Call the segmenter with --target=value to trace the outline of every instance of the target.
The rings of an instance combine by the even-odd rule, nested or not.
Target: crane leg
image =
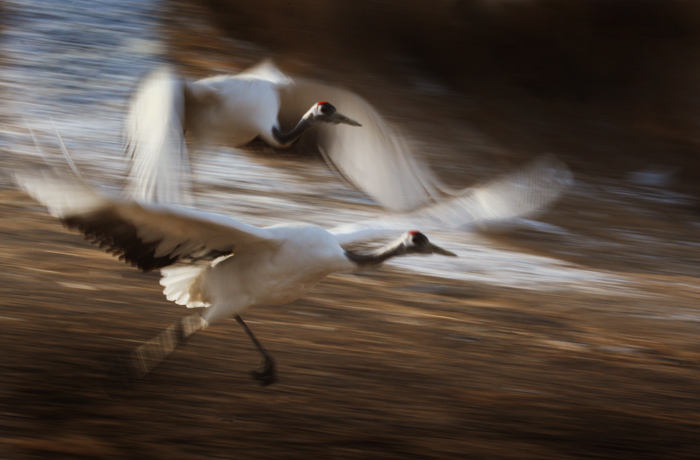
[[[274,360],[267,352],[244,321],[239,315],[235,315],[236,321],[240,324],[251,339],[264,358],[261,370],[257,370],[251,371],[251,375],[260,382],[262,386],[269,386],[277,381],[275,362]]]

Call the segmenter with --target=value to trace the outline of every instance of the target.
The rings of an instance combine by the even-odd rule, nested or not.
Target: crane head
[[[447,256],[456,257],[456,254],[431,243],[428,239],[426,235],[413,229],[405,234],[403,243],[408,253],[431,254],[438,254]]]
[[[337,110],[333,105],[326,101],[321,101],[314,105],[311,110],[312,117],[315,122],[322,122],[332,124],[346,124],[352,126],[362,126],[360,123],[345,116],[338,112]]]

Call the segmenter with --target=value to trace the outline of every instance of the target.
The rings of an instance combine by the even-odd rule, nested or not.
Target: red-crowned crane
[[[167,299],[188,307],[204,307],[202,314],[190,315],[177,322],[155,338],[134,350],[124,364],[129,383],[142,377],[150,371],[178,345],[195,332],[221,319],[233,316],[247,332],[264,358],[263,369],[252,374],[264,385],[272,384],[276,379],[274,361],[238,315],[245,309],[259,305],[275,305],[287,303],[303,295],[306,291],[331,273],[351,271],[380,264],[394,257],[413,254],[456,255],[431,243],[422,232],[405,230],[416,227],[447,228],[509,218],[533,212],[552,202],[570,182],[570,173],[562,164],[549,160],[535,162],[529,167],[441,204],[408,214],[326,230],[318,226],[300,223],[286,223],[263,228],[245,224],[230,217],[166,203],[151,203],[99,193],[81,179],[59,178],[55,173],[21,172],[16,175],[17,183],[68,227],[79,231],[91,242],[144,271],[161,270],[161,281]],[[381,249],[357,254],[347,248],[354,243],[375,241],[396,238]]]
[[[213,143],[235,147],[245,145],[257,137],[275,147],[287,147],[301,136],[307,147],[319,150],[327,161],[351,183],[385,208],[395,211],[409,211],[442,199],[447,189],[429,169],[415,158],[402,138],[392,129],[369,103],[350,91],[300,78],[290,79],[267,60],[255,67],[234,75],[222,75],[191,82],[182,81],[170,67],[159,67],[141,81],[133,95],[125,128],[127,152],[131,155],[130,193],[137,200],[177,203],[191,203],[190,159],[185,138],[185,132],[196,150],[198,144]],[[313,126],[313,133],[303,134]]]

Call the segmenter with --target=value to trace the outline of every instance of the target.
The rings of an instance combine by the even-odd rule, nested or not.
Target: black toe
[[[261,385],[265,387],[273,384],[277,382],[277,378],[275,364],[274,360],[268,359],[264,362],[262,370],[258,371],[251,371],[251,375],[257,380],[259,381]]]

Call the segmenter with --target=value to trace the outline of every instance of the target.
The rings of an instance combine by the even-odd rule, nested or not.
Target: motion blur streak
[[[698,5],[685,1],[484,0],[392,1],[212,1],[3,0],[0,18],[0,268],[0,452],[7,459],[52,458],[289,458],[572,459],[576,458],[695,459],[700,450],[698,230],[699,24]],[[120,188],[129,166],[122,155],[121,132],[130,97],[140,78],[160,63],[171,63],[188,81],[242,69],[270,57],[286,73],[350,89],[371,103],[406,140],[407,145],[452,187],[473,186],[511,170],[544,153],[552,153],[572,167],[576,183],[549,212],[481,233],[437,232],[430,237],[461,257],[418,259],[410,266],[396,262],[369,276],[334,276],[288,307],[255,309],[246,320],[280,365],[283,384],[261,390],[244,375],[257,352],[233,322],[201,332],[123,399],[108,399],[100,390],[106,361],[151,337],[187,313],[166,303],[154,280],[123,268],[64,230],[11,184],[13,169],[41,164],[21,116],[28,118],[49,158],[60,158],[49,116],[53,119],[82,173],[93,182]],[[246,156],[219,145],[201,149],[192,174],[198,205],[258,225],[296,219],[325,226],[371,220],[384,213],[363,195],[338,179],[312,155],[298,157],[255,144],[258,155]]]

